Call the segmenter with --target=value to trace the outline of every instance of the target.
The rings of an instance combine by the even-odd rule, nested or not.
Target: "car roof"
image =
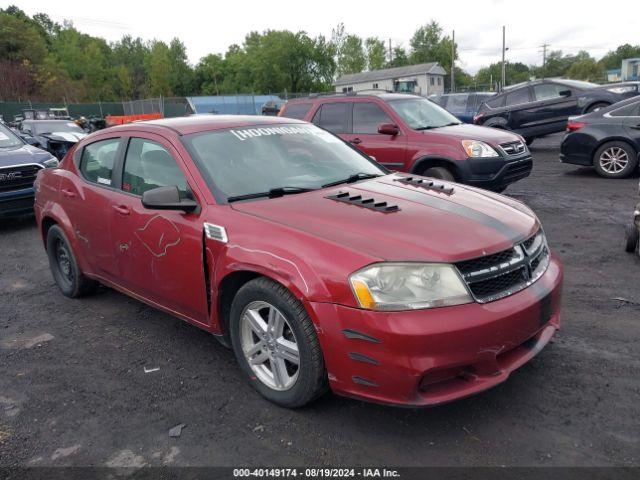
[[[110,131],[142,130],[152,132],[160,130],[171,130],[180,135],[185,135],[202,132],[222,129],[243,127],[286,124],[305,124],[308,122],[292,119],[269,116],[247,115],[227,115],[201,114],[182,117],[168,118],[155,120],[135,122],[123,125],[111,127]]]
[[[403,93],[382,91],[376,92],[367,91],[366,93],[355,92],[341,93],[337,92],[333,93],[313,95],[305,97],[301,97],[289,100],[287,103],[298,103],[321,102],[325,100],[343,100],[348,101],[355,98],[379,98],[383,100],[393,100],[411,98],[426,98],[419,95],[408,93]]]

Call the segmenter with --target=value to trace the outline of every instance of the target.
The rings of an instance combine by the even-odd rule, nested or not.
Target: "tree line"
[[[168,43],[156,40],[147,41],[127,35],[112,43],[78,31],[71,22],[56,23],[44,12],[29,16],[16,6],[0,9],[0,100],[17,100],[66,101],[70,103],[93,101],[115,101],[160,96],[210,95],[236,93],[322,92],[331,90],[333,81],[337,76],[369,70],[437,61],[449,72],[458,54],[458,48],[437,22],[433,21],[415,30],[407,48],[397,45],[391,49],[378,37],[362,38],[347,32],[343,24],[336,25],[329,38],[322,35],[312,37],[303,31],[269,30],[247,34],[242,45],[232,44],[224,54],[208,54],[195,65],[189,63],[185,46],[177,37]],[[507,63],[507,84],[527,80],[533,76],[562,76],[593,81],[604,79],[604,69],[619,67],[621,59],[640,55],[640,46],[624,45],[597,61],[585,51],[571,56],[558,51],[550,52],[544,69],[519,63]],[[455,66],[456,88],[486,86],[500,78],[500,62],[481,69],[474,77]],[[445,80],[445,88],[449,88],[449,76]]]

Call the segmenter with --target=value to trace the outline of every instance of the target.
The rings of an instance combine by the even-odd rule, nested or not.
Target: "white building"
[[[397,92],[406,92],[419,94],[425,96],[444,93],[444,77],[447,73],[438,62],[427,63],[345,75],[335,80],[334,85],[337,92],[345,92],[379,89]]]

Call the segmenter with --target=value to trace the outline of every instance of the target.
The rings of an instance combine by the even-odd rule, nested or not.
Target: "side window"
[[[347,129],[347,108],[349,104],[345,102],[325,103],[314,117],[313,123],[334,133],[346,133]]]
[[[640,103],[634,103],[617,109],[610,112],[609,115],[615,117],[633,117],[640,116]]]
[[[379,125],[383,123],[394,123],[391,119],[378,105],[371,103],[355,102],[353,105],[353,133],[370,134],[377,134]]]
[[[110,186],[112,182],[112,175],[118,149],[121,138],[114,138],[106,140],[99,141],[90,144],[83,148],[80,165],[80,170],[84,178],[89,181],[95,183]]]
[[[560,92],[569,89],[567,86],[558,84],[550,83],[545,83],[543,84],[533,85],[535,100],[540,101],[561,97]]]
[[[32,134],[32,130],[31,125],[26,124],[22,123],[20,127],[20,130],[26,133]]]
[[[526,86],[525,88],[520,88],[506,94],[506,105],[511,106],[523,104],[527,103],[531,101],[529,90]]]
[[[312,105],[311,103],[295,103],[286,105],[283,112],[281,116],[288,118],[299,119],[304,119],[308,111],[311,109]]]
[[[140,196],[146,191],[163,186],[177,186],[180,194],[180,198],[187,198],[189,189],[185,177],[173,158],[165,148],[159,144],[150,140],[138,138],[131,138],[126,152],[122,184],[122,190]]]
[[[465,113],[467,105],[468,94],[453,94],[448,97],[447,109],[450,113],[457,114],[461,114]]]
[[[497,108],[502,107],[505,105],[505,96],[503,95],[496,95],[495,97],[485,102],[486,104],[487,105],[493,108]]]

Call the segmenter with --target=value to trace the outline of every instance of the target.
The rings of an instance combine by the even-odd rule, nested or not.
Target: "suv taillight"
[[[484,117],[484,113],[476,113],[478,114],[474,115],[473,120],[474,124],[477,123]]]
[[[579,122],[569,121],[567,125],[566,131],[569,132],[573,132],[578,130],[585,126],[585,122]]]

